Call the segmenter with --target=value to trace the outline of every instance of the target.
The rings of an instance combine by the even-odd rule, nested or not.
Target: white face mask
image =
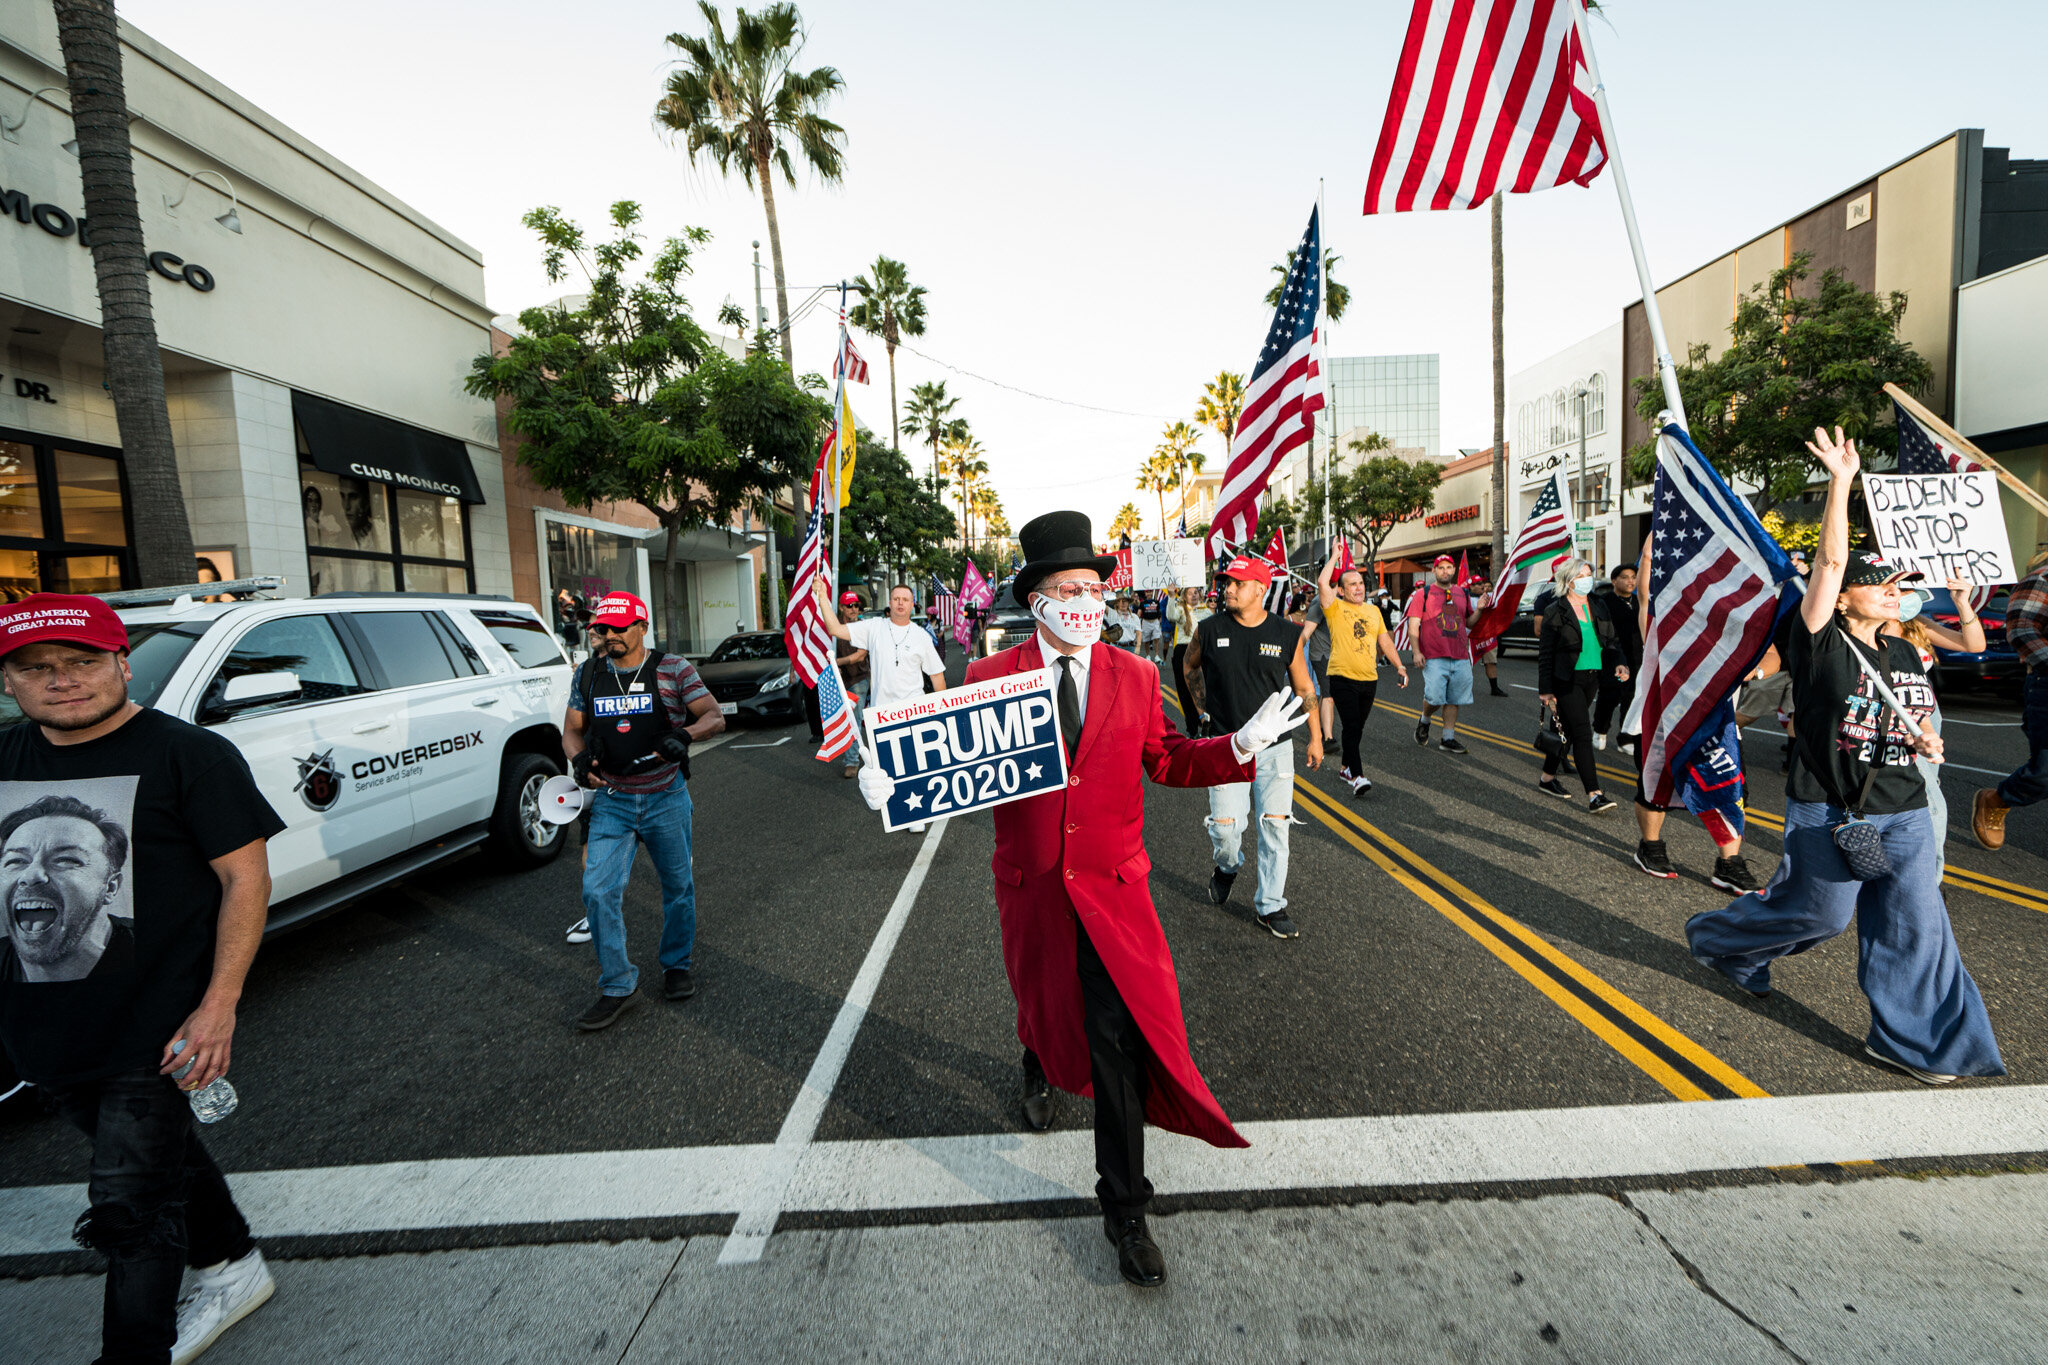
[[[1085,592],[1068,601],[1042,594],[1033,594],[1030,600],[1032,615],[1063,643],[1075,646],[1090,646],[1100,638],[1107,604],[1101,599]]]
[[[1574,593],[1583,596],[1589,594],[1594,582],[1593,576],[1588,575],[1575,578],[1571,582],[1571,588]]]

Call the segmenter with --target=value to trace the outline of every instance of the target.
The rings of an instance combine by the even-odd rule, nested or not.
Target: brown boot
[[[2005,841],[2004,821],[2010,806],[1999,797],[1996,789],[1979,789],[1974,796],[1971,824],[1973,833],[1980,845],[1989,850],[1996,851],[2002,848]]]

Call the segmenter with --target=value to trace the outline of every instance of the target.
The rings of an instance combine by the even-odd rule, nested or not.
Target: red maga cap
[[[113,609],[96,596],[47,593],[36,593],[0,611],[0,657],[27,645],[40,642],[62,642],[110,652],[126,651],[129,646],[127,630]]]
[[[1452,557],[1447,554],[1441,554],[1433,560],[1433,565],[1450,565],[1455,566],[1456,561]]]
[[[1269,586],[1272,579],[1272,567],[1264,560],[1247,556],[1239,556],[1231,561],[1222,572],[1222,576],[1247,581],[1252,581]]]
[[[858,606],[862,603],[857,592],[847,591],[840,594],[839,603],[843,606]]]
[[[592,611],[589,624],[623,628],[638,622],[649,622],[651,618],[645,602],[631,593],[613,592],[604,597]]]

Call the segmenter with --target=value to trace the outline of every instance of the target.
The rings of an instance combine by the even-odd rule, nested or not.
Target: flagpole
[[[841,473],[845,432],[837,429],[845,409],[846,355],[848,341],[846,315],[847,282],[842,281],[839,287],[841,297],[839,350],[835,365],[838,377],[834,400],[833,421],[835,425],[831,477],[831,490],[833,502],[833,542],[831,599],[836,612],[841,589],[840,568],[840,523],[843,494]]]
[[[1583,0],[1570,0],[1574,23],[1594,87],[1594,97],[1604,136],[1606,150],[1643,297],[1645,313],[1666,404],[1679,426],[1689,431],[1689,424],[1679,389],[1674,362],[1668,344],[1621,157],[1615,125],[1591,41]]]
[[[1318,330],[1323,352],[1318,369],[1318,380],[1323,385],[1324,403],[1320,410],[1326,417],[1330,430],[1330,449],[1325,453],[1324,512],[1321,539],[1326,557],[1331,543],[1333,515],[1330,492],[1336,458],[1337,438],[1334,409],[1329,404],[1329,379],[1327,368],[1330,352],[1328,301],[1330,283],[1323,269],[1324,261],[1319,258],[1315,263],[1319,276],[1318,306],[1319,310]],[[1328,257],[1321,238],[1327,226],[1324,177],[1319,177],[1317,198],[1318,250]],[[1310,444],[1311,458],[1310,477],[1313,482],[1314,429],[1312,423]]]

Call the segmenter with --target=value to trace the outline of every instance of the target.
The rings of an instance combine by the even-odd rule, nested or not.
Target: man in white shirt
[[[869,707],[893,706],[923,696],[927,679],[934,691],[945,688],[944,665],[929,632],[913,619],[914,600],[911,588],[900,583],[889,591],[889,615],[842,622],[832,609],[827,581],[821,574],[813,584],[822,619],[833,636],[866,651],[869,667]],[[858,764],[858,748],[846,755],[849,769]]]

